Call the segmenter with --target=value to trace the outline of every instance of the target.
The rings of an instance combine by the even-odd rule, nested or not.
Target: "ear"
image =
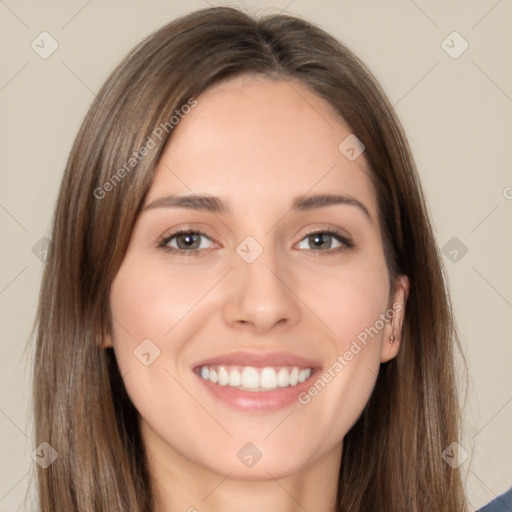
[[[105,335],[100,342],[101,347],[104,348],[109,348],[113,347],[112,340],[110,335]]]
[[[381,362],[386,362],[394,358],[398,353],[402,339],[404,318],[405,314],[405,308],[410,286],[409,280],[406,275],[398,275],[397,280],[396,289],[391,302],[385,315],[390,319],[385,325],[383,331],[383,335],[381,355]]]

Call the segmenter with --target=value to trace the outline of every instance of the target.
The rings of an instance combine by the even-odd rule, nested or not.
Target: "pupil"
[[[313,243],[319,247],[323,246],[321,245],[325,243],[326,243],[327,247],[329,244],[325,242],[328,241],[326,238],[330,238],[330,235],[326,234],[316,234],[312,236]]]
[[[178,237],[178,245],[179,245],[183,246],[179,248],[189,248],[196,244],[197,240],[197,235],[189,233],[187,234],[183,234]]]

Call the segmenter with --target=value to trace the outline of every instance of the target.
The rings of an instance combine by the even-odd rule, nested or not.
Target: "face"
[[[112,344],[129,395],[140,414],[143,437],[150,453],[178,466],[249,479],[286,476],[341,456],[343,437],[360,415],[374,387],[380,363],[394,357],[398,349],[401,317],[396,301],[404,302],[399,296],[390,297],[389,283],[377,213],[377,200],[364,156],[349,160],[338,146],[352,133],[327,103],[300,84],[243,76],[215,85],[197,99],[197,106],[182,118],[163,154],[130,241],[129,247],[111,290],[113,336],[105,345]],[[393,333],[397,341],[388,343]]]

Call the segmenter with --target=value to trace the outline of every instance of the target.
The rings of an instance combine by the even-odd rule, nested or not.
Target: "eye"
[[[183,255],[198,255],[203,250],[213,247],[214,243],[209,236],[200,231],[188,229],[189,230],[180,230],[164,236],[158,243],[158,247],[168,252],[179,253]],[[354,246],[353,242],[336,230],[318,230],[307,234],[297,246],[300,249],[304,249],[311,250],[317,253],[322,252],[332,254]]]
[[[298,245],[298,248],[303,249],[313,250],[316,252],[337,252],[344,249],[353,247],[353,242],[335,230],[323,230],[309,233]]]
[[[170,252],[180,252],[184,254],[194,254],[203,249],[210,248],[213,243],[207,235],[199,231],[191,230],[181,230],[165,236],[160,240],[158,247]],[[209,241],[211,244],[205,243],[205,240]]]

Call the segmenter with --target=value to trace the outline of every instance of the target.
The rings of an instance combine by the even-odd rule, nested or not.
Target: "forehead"
[[[287,198],[310,193],[342,193],[355,196],[364,201],[375,219],[375,194],[369,176],[369,170],[363,154],[351,162],[338,147],[351,133],[350,129],[336,113],[331,105],[300,83],[254,76],[242,76],[213,85],[197,98],[197,106],[184,116],[174,130],[157,167],[155,179],[147,197],[146,204],[163,194],[209,193],[248,205],[259,201],[283,203]]]

